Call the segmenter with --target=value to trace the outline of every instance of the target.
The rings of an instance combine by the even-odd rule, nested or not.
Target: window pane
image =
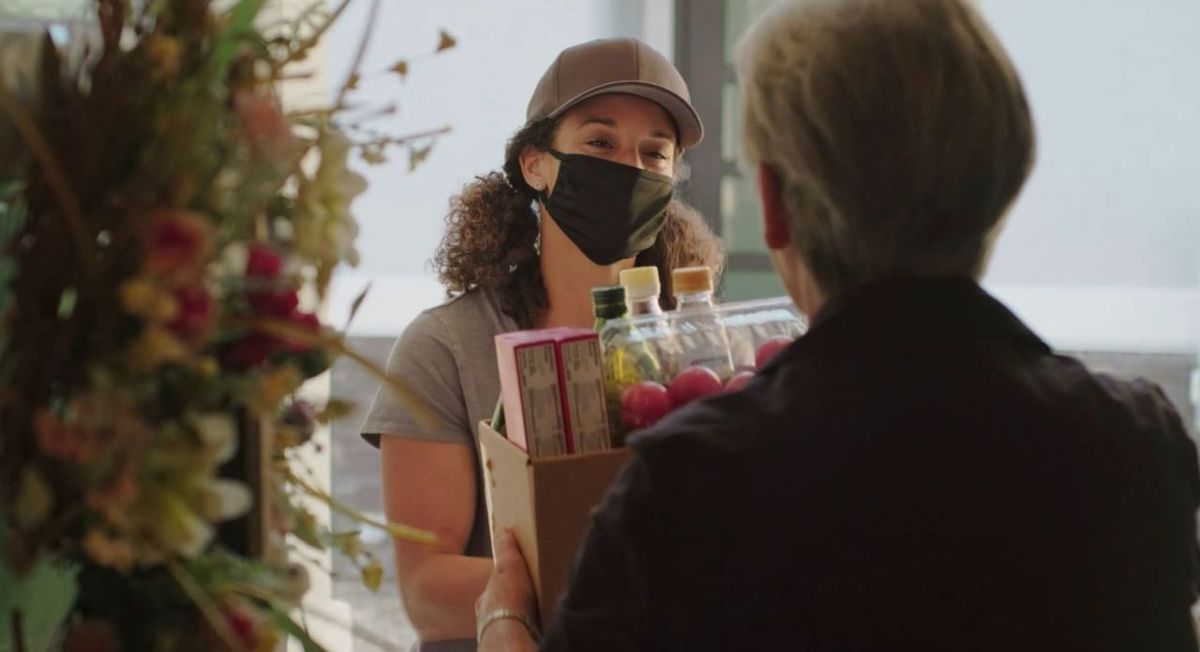
[[[725,61],[732,65],[735,61],[735,55],[736,45],[742,34],[754,20],[778,0],[726,0],[725,5],[724,45]]]
[[[728,253],[760,253],[765,251],[759,217],[759,204],[756,188],[752,182],[739,176],[727,175],[721,179],[721,200],[722,234]]]
[[[721,157],[724,161],[736,163],[740,156],[741,122],[740,101],[741,103],[740,91],[735,83],[728,83],[723,86],[722,97]]]
[[[721,300],[725,302],[757,299],[782,296],[787,294],[779,278],[772,270],[738,270],[730,269],[724,275],[722,285],[722,295]]]

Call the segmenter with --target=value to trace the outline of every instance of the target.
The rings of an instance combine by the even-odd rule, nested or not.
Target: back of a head
[[[1020,81],[1003,48],[968,0],[791,0],[774,8],[751,29],[739,46],[739,69],[744,95],[744,136],[747,159],[768,165],[780,178],[794,242],[827,296],[859,283],[897,274],[979,276],[998,225],[1028,176],[1034,157],[1033,123]]]

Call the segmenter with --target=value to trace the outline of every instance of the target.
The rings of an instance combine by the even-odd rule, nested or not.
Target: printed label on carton
[[[598,339],[592,338],[563,343],[560,348],[566,388],[566,403],[574,438],[574,452],[580,453],[604,451],[610,449],[610,439],[606,408],[602,365]]]
[[[559,390],[554,348],[552,344],[522,347],[515,351],[516,361],[520,374],[526,433],[530,455],[536,457],[565,454],[564,425]]]

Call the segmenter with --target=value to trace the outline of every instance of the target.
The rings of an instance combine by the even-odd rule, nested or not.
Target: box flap
[[[491,530],[493,535],[497,528],[508,528],[512,530],[525,558],[538,593],[542,594],[539,581],[539,553],[532,493],[534,487],[529,458],[520,448],[491,428],[487,420],[479,423],[479,436],[485,493]]]

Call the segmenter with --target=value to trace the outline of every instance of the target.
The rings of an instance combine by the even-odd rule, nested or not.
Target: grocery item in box
[[[588,329],[558,329],[555,338],[566,426],[567,453],[583,453],[604,451],[610,448],[610,434],[606,404],[601,351],[597,334]]]
[[[535,458],[575,453],[608,450],[610,440],[604,390],[602,359],[597,335],[589,329],[557,328],[497,335],[496,342],[501,384],[501,400],[508,437]]]
[[[495,339],[503,405],[508,438],[534,458],[567,453],[566,436],[555,341],[552,335],[544,331],[523,331],[496,335]]]
[[[648,374],[635,366],[624,366],[622,375],[606,375],[606,391],[610,411],[618,417],[609,421],[616,441],[623,441],[626,432],[650,425],[665,413],[704,396],[744,385],[757,368],[775,352],[805,331],[804,319],[789,298],[782,298],[715,305],[703,305],[699,310],[614,319],[605,323],[601,336],[606,369],[652,350],[658,357],[659,367]],[[696,358],[706,356],[706,351],[718,351],[720,364],[710,365]],[[704,279],[690,286],[684,277],[683,289],[695,288],[706,294]],[[665,391],[669,400],[669,405],[662,405]]]

